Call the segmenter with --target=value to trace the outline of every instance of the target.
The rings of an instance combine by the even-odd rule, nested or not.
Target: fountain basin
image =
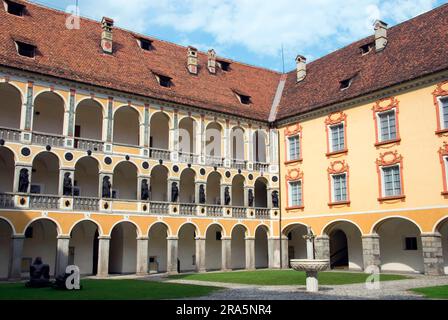
[[[290,263],[292,268],[297,271],[314,272],[321,272],[329,269],[330,265],[330,261],[328,260],[317,260],[301,259],[297,259],[295,260],[291,260]]]

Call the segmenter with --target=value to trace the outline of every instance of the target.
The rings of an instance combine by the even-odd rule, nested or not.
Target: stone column
[[[32,131],[33,123],[34,105],[33,82],[29,81],[27,87],[25,107],[25,112],[23,113],[22,111],[21,128],[25,131]]]
[[[330,251],[329,238],[327,235],[323,235],[315,238],[315,253],[316,259],[320,260],[321,259],[330,259]]]
[[[246,237],[245,241],[246,257],[246,269],[249,270],[255,270],[255,237]]]
[[[381,264],[380,255],[380,239],[379,235],[375,234],[370,234],[372,235],[367,235],[362,237],[362,247],[364,267],[364,270],[371,266],[375,266],[380,268]]]
[[[289,249],[288,237],[284,236],[282,236],[281,246],[282,250],[281,255],[282,259],[281,264],[281,268],[284,269],[288,269],[289,267],[289,259],[294,257],[289,257],[289,253],[288,249]]]
[[[196,252],[195,250],[196,262],[196,272],[206,272],[205,261],[205,248],[206,240],[207,239],[199,237],[195,238],[195,246]]]
[[[439,276],[444,274],[444,270],[443,266],[444,262],[443,257],[442,243],[441,234],[437,232],[438,233],[425,233],[421,234],[422,249],[423,257],[424,269],[426,275]]]
[[[281,268],[280,261],[280,248],[281,242],[279,238],[268,238],[268,265],[270,269],[277,269]]]
[[[167,237],[167,272],[170,274],[174,274],[178,273],[178,237]]]
[[[112,97],[109,97],[108,102],[107,110],[107,114],[105,120],[106,124],[105,126],[106,130],[104,130],[105,135],[104,140],[105,140],[110,143],[113,141],[113,121],[114,123],[113,114],[113,104],[114,102]]]
[[[229,237],[222,237],[221,241],[222,247],[222,271],[228,271],[232,270],[231,255],[231,238]]]
[[[11,239],[10,250],[10,257],[9,266],[8,279],[14,281],[21,279],[21,262],[22,258],[23,246],[25,239],[25,235],[13,235]]]
[[[55,276],[64,276],[68,263],[69,250],[70,236],[68,235],[62,235],[57,237],[57,248],[56,265]]]
[[[111,237],[109,236],[101,236],[97,238],[99,239],[98,257],[98,262],[97,275],[100,277],[107,277],[109,273],[109,257],[110,241]]]
[[[149,237],[138,237],[137,240],[137,275],[147,275],[148,273],[148,268],[149,262],[148,255]]]

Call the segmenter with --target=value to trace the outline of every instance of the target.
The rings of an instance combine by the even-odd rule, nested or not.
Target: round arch
[[[83,218],[83,219],[76,221],[70,228],[68,234],[71,234],[76,227],[80,224],[83,223],[87,223],[89,222],[93,224],[97,227],[99,232],[99,236],[103,236],[104,235],[103,230],[100,223],[90,218]]]
[[[255,181],[254,188],[255,192],[255,207],[260,208],[267,208],[268,206],[268,190],[269,184],[268,180],[264,177],[258,177]]]
[[[84,97],[81,99],[77,100],[77,103],[76,103],[74,112],[76,113],[79,106],[84,103],[89,102],[96,105],[101,108],[101,111],[103,118],[106,114],[106,107],[97,99],[93,97]]]
[[[137,189],[139,170],[137,166],[132,162],[124,160],[116,164],[113,170],[113,190],[117,199],[136,200],[138,191]]]
[[[70,252],[68,264],[78,266],[82,275],[96,275],[98,270],[99,250],[99,238],[102,234],[101,226],[94,220],[85,218],[75,223],[70,230],[70,239],[69,246],[74,249]]]
[[[414,225],[418,229],[420,233],[424,233],[418,223],[411,219],[407,217],[403,216],[397,216],[399,215],[395,216],[390,216],[382,218],[376,221],[372,226],[370,232],[370,234],[377,234],[377,230],[381,227],[381,223],[382,224],[388,220],[395,219],[401,219],[406,220]]]
[[[169,170],[166,166],[162,165],[157,165],[152,168],[150,178],[151,176],[150,191],[150,196],[152,201],[169,201],[168,186],[168,178],[170,174]]]
[[[230,143],[232,159],[235,160],[243,161],[245,158],[245,129],[239,126],[234,126],[231,130],[230,139]]]
[[[114,228],[119,225],[123,223],[129,223],[133,225],[136,228],[137,238],[143,236],[143,235],[139,226],[137,223],[131,220],[122,220],[115,222],[110,228],[108,237],[109,236],[111,236],[111,234]]]
[[[75,164],[74,180],[75,194],[76,196],[85,197],[99,197],[99,172],[101,171],[101,167],[100,163],[95,157],[85,156],[78,159]]]
[[[163,221],[156,221],[152,223],[148,226],[147,233],[145,234],[149,234],[150,233],[152,228],[155,227],[157,227],[159,225],[163,225],[167,230],[167,237],[171,237],[173,235],[172,230],[168,223],[167,223]]]
[[[180,119],[178,129],[179,127],[179,148],[181,153],[196,154],[196,136],[198,129],[198,123],[193,117],[189,116],[185,116]]]
[[[232,202],[232,206],[236,206],[241,207],[245,205],[244,203],[244,199],[246,180],[244,176],[240,174],[236,174],[232,180],[232,199],[231,197]]]
[[[34,111],[32,128],[34,132],[38,132],[62,136],[64,133],[64,119],[67,105],[65,99],[57,92],[45,90],[34,97]]]
[[[137,224],[130,220],[122,220],[115,223],[111,229],[110,236],[111,238],[110,243],[109,266],[109,274],[135,274],[137,271],[137,238],[141,236],[141,231]]]
[[[185,168],[182,172],[180,176],[179,197],[179,201],[182,203],[194,203],[195,201],[195,194],[196,172],[191,168]]]
[[[49,94],[47,93],[52,94],[60,98],[64,105],[64,110],[66,110],[66,105],[67,107],[68,103],[66,99],[62,94],[57,91],[49,89],[50,88],[46,88],[36,93],[35,92],[33,99],[33,104],[35,104],[37,99],[42,95]]]
[[[434,224],[433,231],[434,234],[440,234],[442,247],[443,266],[443,270],[445,274],[448,274],[448,216],[446,216],[441,219],[440,219]]]
[[[169,138],[171,127],[172,120],[169,114],[163,111],[158,111],[151,114],[149,121],[151,130],[150,131],[150,147],[156,149],[165,150],[169,150],[170,143]]]
[[[82,138],[100,141],[103,140],[103,120],[105,117],[105,110],[103,105],[98,101],[93,98],[85,98],[78,102],[75,108],[75,138]],[[76,143],[74,147],[77,147]]]
[[[34,157],[32,163],[32,168],[33,172],[31,176],[31,185],[35,186],[36,189],[31,189],[31,193],[43,194],[50,195],[59,195],[59,176],[61,163],[62,163],[58,155],[52,152],[45,151],[41,152]]]
[[[57,234],[58,236],[62,235],[62,229],[58,221],[57,220],[47,216],[43,217],[42,215],[42,217],[38,217],[31,220],[26,224],[23,230],[23,233],[21,234],[25,234],[26,230],[34,223],[43,220],[47,220],[52,223],[56,226]]]
[[[215,222],[208,225],[205,234],[205,266],[206,270],[218,270],[222,269],[222,238],[225,237],[225,231],[224,227],[220,224]]]
[[[199,230],[197,226],[191,222],[186,222],[179,227],[178,232],[178,268],[180,272],[184,272],[195,271],[197,266],[196,247],[196,238],[200,237]]]
[[[0,217],[0,279],[7,279],[9,275],[9,266],[11,251],[11,242],[12,237],[15,233],[14,229],[9,220],[4,218]]]
[[[262,163],[266,163],[267,159],[267,153],[266,155],[267,147],[267,135],[263,130],[259,129],[253,132],[253,144],[252,142],[253,148],[252,147],[253,157],[253,161],[255,162]]]
[[[255,229],[254,233],[255,237],[255,267],[261,269],[270,267],[269,266],[268,244],[269,234],[270,236],[270,231],[269,227],[264,224],[259,224]]]
[[[222,177],[221,173],[217,172],[218,171],[213,171],[207,176],[206,189],[206,203],[212,205],[220,205],[221,203],[221,185]]]
[[[23,94],[20,88],[18,88],[15,84],[2,82],[0,85],[0,110],[2,110],[2,115],[0,118],[0,126],[3,127],[15,129],[20,129],[21,115],[22,112]]]
[[[113,120],[113,141],[116,143],[128,145],[137,146],[140,144],[140,126],[142,117],[138,109],[131,105],[124,105],[119,107],[114,111]]]
[[[10,220],[5,217],[1,217],[0,215],[0,221],[2,221],[9,225],[9,226],[11,229],[13,235],[16,235],[16,229],[14,225]]]
[[[165,222],[161,221],[156,221],[149,226],[148,233],[149,244],[148,246],[149,268],[150,273],[159,273],[167,271],[168,247],[167,242],[167,237],[171,236],[171,231],[169,227]]]
[[[0,187],[0,193],[10,193],[14,192],[14,180],[15,168],[16,158],[15,154],[11,149],[6,147],[0,146],[0,182],[1,180]]]

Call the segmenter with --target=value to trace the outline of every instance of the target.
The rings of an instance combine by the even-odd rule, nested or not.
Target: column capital
[[[329,240],[329,236],[327,235],[319,235],[321,236],[316,236],[315,240]]]
[[[111,240],[111,236],[99,236],[98,239],[101,240]]]
[[[58,235],[57,238],[59,240],[70,240],[71,238],[71,236],[69,235]]]
[[[173,241],[173,240],[177,240],[176,241],[180,239],[176,236],[169,236],[165,239]]]
[[[149,240],[149,236],[140,236],[142,237],[137,237],[138,242],[139,241],[144,241],[142,240],[148,241]]]
[[[421,233],[420,237],[424,238],[427,237],[435,237],[440,238],[441,236],[442,235],[438,232],[433,232],[435,233]]]
[[[225,236],[221,237],[221,240],[224,241],[228,241],[232,239],[232,238],[228,236],[224,237]]]
[[[23,234],[14,234],[16,235],[12,235],[11,238],[11,239],[15,240],[13,239],[24,239],[27,237]]]
[[[365,239],[378,239],[381,237],[377,234],[365,234],[367,235],[362,235],[362,237],[360,238]]]
[[[195,237],[195,240],[204,240],[205,242],[206,238],[204,237]]]
[[[255,240],[255,237],[245,237],[245,240]]]

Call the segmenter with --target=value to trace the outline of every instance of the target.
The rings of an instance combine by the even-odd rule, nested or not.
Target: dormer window
[[[252,97],[247,94],[243,93],[237,90],[233,90],[233,91],[237,97],[241,104],[248,105],[252,103],[251,98]]]
[[[362,55],[365,55],[371,52],[375,46],[376,45],[372,42],[373,43],[369,43],[364,45],[360,47],[360,51]]]
[[[227,72],[230,71],[230,65],[232,65],[228,62],[224,61],[219,61],[218,59],[217,64],[221,69],[222,70]]]
[[[343,91],[349,89],[352,84],[354,77],[347,79],[341,81],[340,84],[340,90]]]
[[[24,56],[22,57],[34,58],[36,54],[36,46],[34,45],[18,41],[16,41],[16,45],[17,49],[19,55]]]
[[[154,73],[155,76],[160,86],[168,88],[172,86],[172,78],[168,76],[160,74]]]
[[[6,11],[10,14],[17,16],[23,16],[24,14],[25,9],[25,5],[12,1],[5,0],[4,3]]]
[[[150,51],[152,48],[152,41],[151,41],[147,39],[139,38],[141,39],[138,39],[139,44],[141,48],[142,49],[146,51]]]

